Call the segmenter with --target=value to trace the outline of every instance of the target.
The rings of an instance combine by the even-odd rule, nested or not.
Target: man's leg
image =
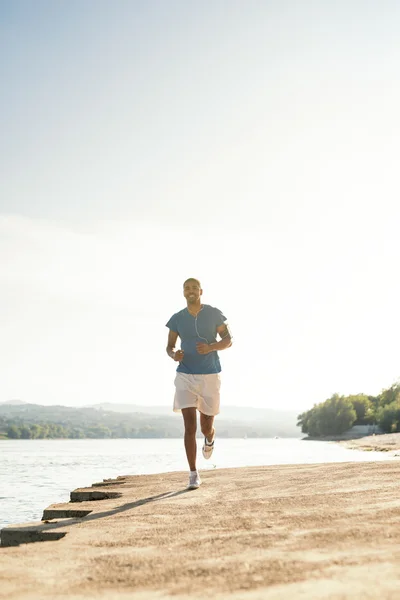
[[[182,415],[183,415],[185,431],[184,436],[184,441],[186,453],[190,471],[196,471],[196,457],[197,445],[196,441],[197,419],[196,408],[192,407],[182,409]]]
[[[213,441],[214,433],[215,433],[213,425],[214,421],[214,416],[211,416],[200,413],[200,422],[201,430],[204,436],[206,437],[207,441],[211,443]]]

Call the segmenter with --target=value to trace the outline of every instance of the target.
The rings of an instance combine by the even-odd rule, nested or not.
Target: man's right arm
[[[168,355],[175,361],[181,361],[183,358],[183,353],[181,350],[175,351],[175,348],[178,336],[178,333],[174,331],[170,330],[169,329],[168,341],[166,350]]]

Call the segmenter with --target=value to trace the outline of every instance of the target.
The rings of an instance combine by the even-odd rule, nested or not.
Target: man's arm
[[[220,341],[214,343],[208,344],[203,344],[201,343],[197,344],[197,351],[201,354],[206,354],[210,352],[223,350],[232,346],[233,340],[231,332],[227,323],[223,323],[221,326],[217,327],[217,332],[221,339]]]
[[[176,342],[178,337],[178,333],[174,331],[170,330],[169,331],[167,346],[166,351],[169,356],[175,361],[180,362],[178,361],[182,361],[184,354],[182,350],[175,351]]]
[[[210,345],[212,351],[217,350],[222,350],[232,346],[233,340],[229,326],[225,321],[221,326],[217,327],[217,332],[221,340]]]

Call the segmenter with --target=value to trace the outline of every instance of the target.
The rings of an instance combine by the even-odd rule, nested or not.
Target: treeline
[[[29,404],[22,405],[0,405],[0,437],[8,439],[79,439],[90,438],[94,439],[109,438],[164,438],[179,437],[181,433],[181,422],[171,417],[159,417],[139,413],[127,414],[121,414],[87,407],[81,408],[58,406],[44,406]]]
[[[101,424],[88,427],[70,427],[52,423],[36,423],[31,425],[27,424],[20,425],[10,424],[5,428],[3,424],[3,431],[8,439],[82,439],[89,438],[93,439],[114,438],[161,438],[176,437],[176,433],[169,430],[147,426],[137,428],[122,425],[111,429]]]
[[[298,425],[303,433],[307,434],[311,437],[316,437],[340,435],[355,425],[377,425],[383,431],[387,433],[400,432],[400,381],[383,391],[377,396],[371,396],[363,394],[344,396],[335,394],[330,398],[298,416]]]

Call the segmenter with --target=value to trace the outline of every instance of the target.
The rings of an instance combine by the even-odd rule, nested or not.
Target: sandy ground
[[[400,433],[395,433],[391,434],[387,434],[373,435],[350,440],[343,441],[340,443],[349,448],[370,451],[381,451],[390,452],[391,455],[400,455]]]
[[[130,477],[79,491],[82,497],[95,493],[120,494],[115,498],[55,505],[51,509],[67,511],[74,510],[93,511],[83,518],[57,519],[41,526],[44,532],[67,534],[60,540],[0,548],[0,598],[29,600],[54,599],[76,600],[95,598],[111,600],[208,597],[218,600],[227,598],[249,600],[328,599],[397,600],[400,596],[400,459],[382,462],[259,467],[205,471],[202,475],[203,484],[199,490],[185,491],[186,473],[176,473]]]

